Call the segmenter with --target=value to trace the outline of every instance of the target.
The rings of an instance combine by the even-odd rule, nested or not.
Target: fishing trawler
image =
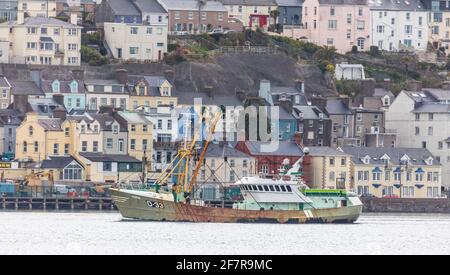
[[[156,181],[158,188],[143,190],[109,189],[113,199],[123,218],[154,221],[196,222],[235,223],[345,223],[355,222],[359,217],[362,211],[362,203],[355,194],[341,190],[311,190],[302,182],[299,171],[302,161],[302,157],[288,170],[279,177],[272,178],[254,177],[245,177],[237,181],[235,185],[239,187],[243,200],[233,203],[232,207],[220,207],[207,205],[204,201],[191,198],[193,187],[196,183],[197,176],[216,125],[221,115],[216,115],[211,122],[211,131],[204,143],[203,150],[199,157],[195,149],[196,139],[195,137],[189,145],[184,145],[172,162],[162,173]],[[171,190],[164,190],[159,186],[167,186],[170,178],[174,182],[171,186]],[[191,177],[189,171],[192,164],[195,168]]]

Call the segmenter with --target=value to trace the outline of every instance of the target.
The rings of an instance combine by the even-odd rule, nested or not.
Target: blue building
[[[47,98],[52,98],[56,95],[63,95],[63,103],[68,112],[75,110],[85,110],[86,106],[86,100],[85,89],[83,81],[74,79],[68,79],[61,76],[56,76],[51,79],[42,80],[41,87],[45,94]]]
[[[303,1],[301,0],[277,0],[279,14],[278,19],[278,23],[280,27],[280,30],[284,30],[284,26],[297,26],[297,27],[301,25],[302,19],[301,14],[302,16],[302,7]]]

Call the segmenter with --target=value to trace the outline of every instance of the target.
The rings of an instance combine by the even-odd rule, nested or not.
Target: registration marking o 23
[[[156,202],[152,201],[146,201],[147,205],[151,208],[160,208],[160,209],[164,208],[164,207],[163,203]]]

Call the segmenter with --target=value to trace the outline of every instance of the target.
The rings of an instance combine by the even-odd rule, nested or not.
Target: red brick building
[[[256,158],[256,165],[258,173],[270,174],[278,174],[280,169],[283,165],[284,160],[287,159],[289,160],[289,164],[293,165],[303,154],[302,148],[294,142],[288,141],[279,141],[277,145],[271,146],[270,143],[265,142],[249,141],[241,141],[237,143],[236,148],[241,151]]]

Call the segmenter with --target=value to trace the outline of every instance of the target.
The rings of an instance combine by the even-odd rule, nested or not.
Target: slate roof
[[[100,153],[84,152],[80,152],[80,155],[85,158],[93,162],[129,162],[138,163],[142,162],[142,161],[127,155],[123,155],[105,154]]]
[[[1,24],[0,25],[5,25],[12,26],[16,25],[33,26],[58,26],[74,28],[81,28],[81,26],[74,25],[64,21],[53,18],[39,17],[26,17],[28,18],[24,18],[24,22],[23,24],[19,24],[18,25],[16,21],[8,21]]]
[[[326,5],[367,5],[368,0],[319,0],[319,4]]]
[[[303,2],[300,0],[276,0],[278,6],[287,7],[297,7],[302,6]]]
[[[233,95],[214,95],[211,97],[204,93],[192,92],[182,92],[175,94],[178,98],[178,104],[185,105],[194,105],[194,98],[202,98],[202,105],[211,105],[222,106],[220,105],[229,106],[243,106],[243,102]]]
[[[1,76],[0,77],[0,87],[11,87],[11,86],[7,79],[5,78],[7,77]]]
[[[295,156],[302,157],[303,153],[302,149],[296,144],[292,142],[288,141],[278,141],[278,146],[275,142],[276,147],[272,148],[270,143],[266,142],[254,141],[245,141],[246,146],[252,155],[258,156],[259,155],[266,155],[271,156],[275,155],[280,156]],[[261,150],[264,149],[264,152]]]
[[[323,119],[329,119],[328,115],[320,110],[318,107],[314,106],[294,106],[293,109],[293,113],[296,118],[300,118],[300,113],[302,114],[302,118],[305,119],[319,119],[319,114],[323,113]]]
[[[391,91],[390,91],[384,88],[375,88],[374,91],[373,96],[376,97],[383,97],[387,95],[391,98],[391,103],[395,96]]]
[[[383,10],[404,11],[426,11],[426,9],[422,2],[419,0],[369,0],[368,2],[371,10]]]
[[[40,87],[37,86],[35,82],[31,81],[21,81],[11,80],[11,91],[13,95],[29,95],[44,96],[45,94]]]
[[[162,7],[160,3],[159,3],[155,0],[135,0],[134,2],[137,8],[143,13],[166,13],[166,10]]]
[[[143,114],[135,112],[123,111],[118,112],[118,113],[120,116],[121,117],[129,123],[132,124],[151,124],[151,120],[150,122]]]
[[[413,100],[418,103],[429,102],[434,102],[437,100],[431,96],[429,94],[422,91],[418,92],[414,91],[402,91]]]
[[[450,100],[450,90],[448,89],[443,89],[429,88],[425,88],[422,90],[428,93],[433,97],[438,100]]]
[[[275,0],[219,0],[225,5],[242,5],[261,6],[276,6],[277,4]]]
[[[342,152],[330,147],[320,146],[310,146],[312,147],[307,147],[309,150],[309,155],[312,156],[350,156],[349,154]]]
[[[41,167],[43,169],[47,169],[56,168],[60,169],[64,168],[74,161],[76,161],[73,157],[69,156],[52,156],[42,162]]]
[[[343,152],[347,153],[353,156],[352,159],[354,163],[359,164],[363,164],[361,159],[368,155],[371,159],[370,163],[384,165],[381,159],[384,155],[389,156],[391,165],[400,164],[400,160],[405,154],[410,158],[413,165],[426,165],[425,160],[432,156],[434,160],[433,163],[436,165],[440,165],[437,159],[432,155],[428,149],[422,148],[405,148],[383,147],[342,147]]]
[[[78,80],[61,80],[57,78],[49,80],[42,80],[41,83],[41,87],[45,94],[46,93],[53,93],[53,89],[52,86],[53,82],[57,79],[60,83],[60,93],[66,93],[73,94],[71,91],[70,84],[74,81],[78,82],[78,91],[77,93],[81,94],[85,94],[85,89],[83,81]]]
[[[193,10],[198,11],[198,1],[196,0],[160,0],[160,2],[165,9],[170,10]],[[210,0],[206,1],[206,5],[202,6],[202,11],[218,11],[225,12],[226,10],[222,3],[218,1],[214,1]]]
[[[124,15],[139,16],[141,15],[138,9],[134,6],[130,0],[105,0],[109,5],[114,12],[118,15]]]
[[[206,152],[206,157],[222,157],[227,156],[225,157],[240,158],[250,158],[252,157],[236,149],[230,145],[222,144],[224,143],[218,144],[211,143],[208,148]]]
[[[62,131],[61,124],[61,120],[57,118],[50,118],[48,119],[39,119],[38,122],[39,125],[45,129],[43,130],[50,131]]]
[[[327,100],[326,110],[329,115],[350,115],[352,114],[350,110],[342,101],[343,100],[335,99],[331,99]]]
[[[446,113],[450,112],[450,106],[449,104],[431,103],[425,103],[421,105],[414,109],[413,113]]]

